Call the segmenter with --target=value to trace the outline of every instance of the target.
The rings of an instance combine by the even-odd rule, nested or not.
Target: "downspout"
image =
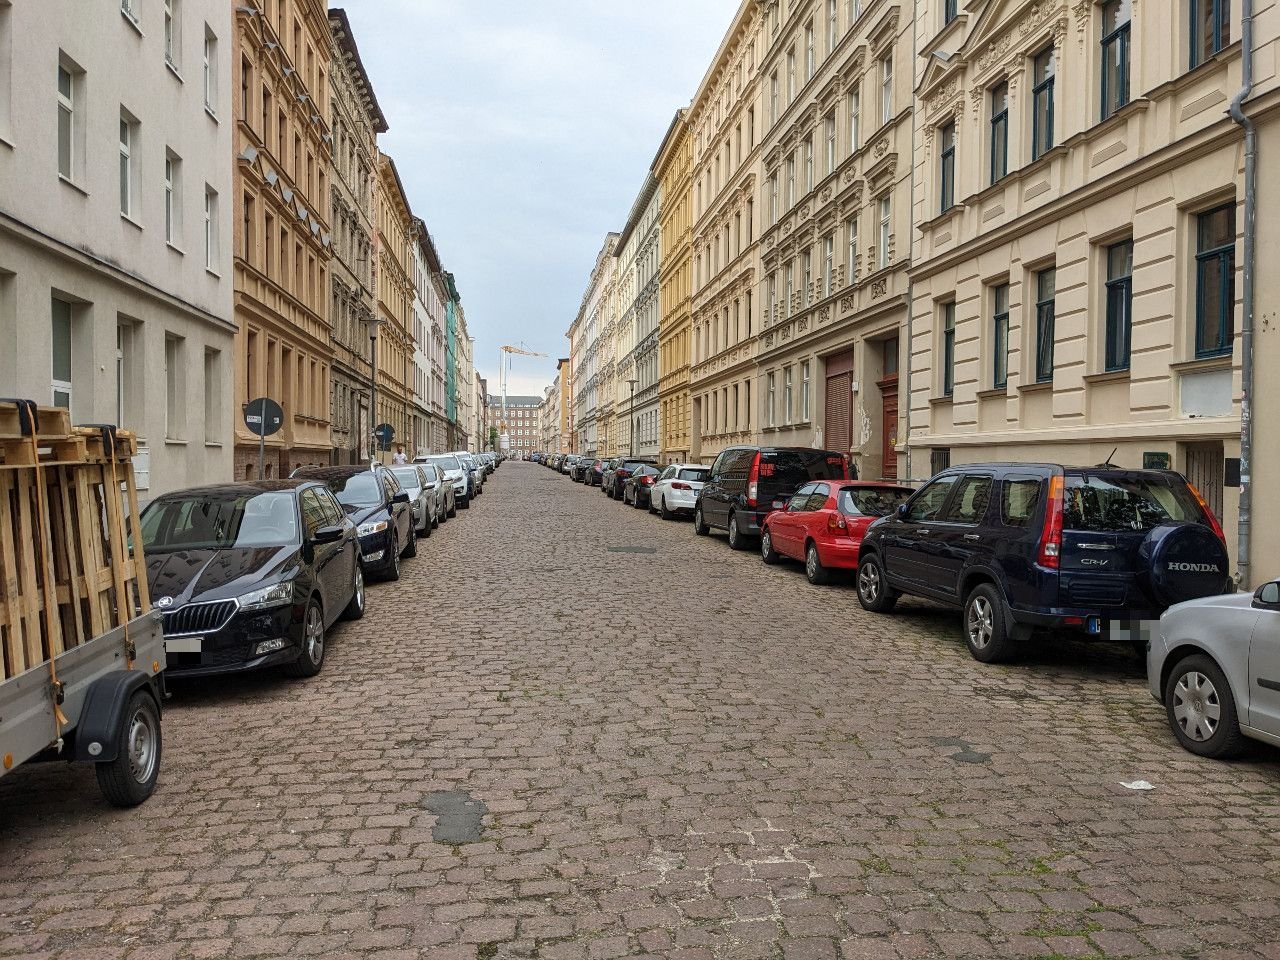
[[[907,311],[906,332],[907,336],[906,393],[906,437],[905,470],[908,483],[916,479],[912,469],[912,412],[913,334],[914,284],[911,278],[911,271],[914,265],[914,252],[915,228],[914,219],[916,176],[916,164],[912,161],[910,176],[910,208],[911,214],[908,237],[907,266],[908,271],[907,292]],[[916,140],[918,107],[914,92],[917,53],[917,34],[919,21],[918,0],[913,5],[912,32],[912,65],[911,76],[913,85],[912,108],[912,150],[914,154]]]
[[[1238,587],[1244,590],[1249,590],[1252,510],[1251,472],[1252,432],[1251,412],[1254,375],[1253,343],[1255,294],[1254,286],[1256,231],[1256,184],[1257,150],[1255,125],[1242,109],[1253,88],[1253,0],[1242,0],[1242,85],[1229,106],[1230,119],[1244,129],[1245,141],[1243,271],[1243,310],[1241,336],[1242,362],[1241,432],[1240,447],[1240,485],[1237,550],[1238,554]]]

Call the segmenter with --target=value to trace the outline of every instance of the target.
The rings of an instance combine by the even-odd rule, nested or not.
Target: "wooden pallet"
[[[38,421],[38,435],[42,437],[63,437],[71,435],[72,429],[69,411],[64,408],[40,405],[37,409]],[[0,399],[0,440],[22,439],[24,435],[20,425],[20,417],[18,405]]]
[[[41,426],[50,421],[68,433],[51,439],[39,436],[34,457],[29,439],[0,438],[0,610],[0,680],[17,675],[121,625],[150,609],[145,566],[140,548],[131,554],[130,543],[141,544],[137,491],[129,458],[137,450],[134,436],[116,432],[114,442],[98,428],[72,428],[55,417],[47,419],[41,409]],[[14,408],[0,401],[0,430]]]

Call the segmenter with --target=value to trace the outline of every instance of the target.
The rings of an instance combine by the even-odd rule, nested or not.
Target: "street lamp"
[[[376,387],[377,367],[376,343],[379,326],[386,321],[382,318],[375,315],[365,318],[364,322],[368,328],[371,346],[370,359],[371,366],[370,383],[370,421],[371,441],[370,455],[371,467],[377,460],[376,456],[378,440],[377,429],[379,425],[376,404],[377,391]]]
[[[634,397],[635,389],[638,379],[630,378],[626,381],[630,387],[630,408],[629,412],[630,430],[630,455],[634,460],[635,454],[635,442]]]

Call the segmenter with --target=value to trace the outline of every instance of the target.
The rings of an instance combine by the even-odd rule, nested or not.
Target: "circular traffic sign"
[[[283,410],[279,404],[270,398],[262,397],[250,401],[245,405],[243,414],[246,427],[255,435],[262,437],[274,435],[282,428],[284,416]]]

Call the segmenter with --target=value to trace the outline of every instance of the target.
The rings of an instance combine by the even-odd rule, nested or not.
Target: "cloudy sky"
[[[735,0],[643,0],[619,3],[608,0],[494,0],[330,0],[346,7],[361,55],[391,129],[380,140],[395,160],[416,214],[427,222],[445,265],[457,278],[471,337],[476,337],[477,366],[496,394],[499,345],[524,343],[551,359],[515,358],[510,393],[539,393],[555,376],[555,358],[567,355],[566,331],[574,318],[605,233],[621,228],[675,111],[691,100],[737,7]]]

